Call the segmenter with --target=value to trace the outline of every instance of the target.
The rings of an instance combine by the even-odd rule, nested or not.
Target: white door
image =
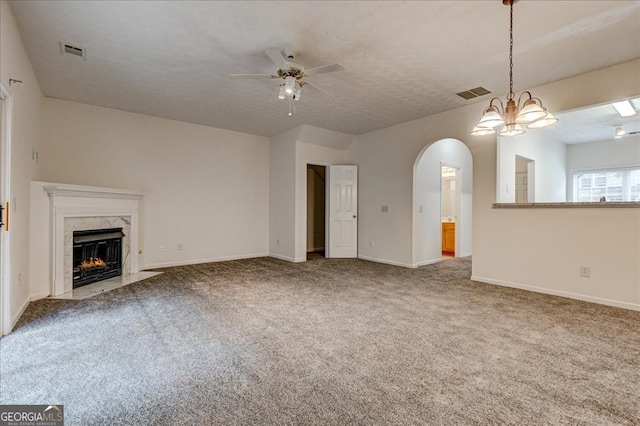
[[[10,332],[11,322],[9,316],[9,267],[10,263],[9,258],[9,244],[8,225],[6,225],[8,214],[5,207],[9,207],[6,202],[9,198],[10,190],[10,152],[11,120],[12,105],[9,97],[9,93],[0,82],[0,203],[4,209],[0,209],[0,221],[2,224],[0,227],[0,337]]]
[[[357,258],[357,166],[353,165],[348,165],[334,166],[330,166],[329,175],[330,194],[329,201],[329,222],[330,226],[328,252],[326,257],[335,258]]]
[[[516,173],[516,183],[515,188],[516,194],[515,203],[528,203],[528,172],[522,173]]]

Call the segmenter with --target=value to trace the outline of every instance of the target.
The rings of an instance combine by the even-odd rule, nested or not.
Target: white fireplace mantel
[[[50,279],[52,296],[59,296],[65,293],[65,263],[65,219],[72,218],[107,217],[118,217],[127,218],[130,223],[129,239],[130,255],[129,268],[122,272],[134,274],[138,272],[138,225],[139,203],[143,193],[136,191],[119,189],[63,184],[43,186],[49,197],[50,227],[50,252],[51,258]]]

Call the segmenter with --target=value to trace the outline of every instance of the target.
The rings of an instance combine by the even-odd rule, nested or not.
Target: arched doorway
[[[463,142],[452,138],[445,138],[437,141],[425,147],[419,154],[414,164],[413,207],[413,264],[419,266],[438,262],[442,260],[442,247],[443,221],[455,223],[455,257],[466,257],[471,256],[473,162],[471,152]],[[457,178],[456,211],[448,215],[443,219],[441,206],[442,198],[442,166],[456,168]]]

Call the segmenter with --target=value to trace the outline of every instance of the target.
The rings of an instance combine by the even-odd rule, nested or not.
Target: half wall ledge
[[[534,203],[493,203],[492,206],[495,209],[506,209],[539,208],[640,208],[640,202],[630,201],[632,202],[552,202],[544,203],[546,202]]]

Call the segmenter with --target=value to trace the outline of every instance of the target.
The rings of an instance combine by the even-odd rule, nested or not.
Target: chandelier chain
[[[510,86],[508,99],[513,99],[515,95],[513,91],[513,5],[514,1],[512,0],[510,2],[510,51],[509,55],[510,71],[509,70]]]

